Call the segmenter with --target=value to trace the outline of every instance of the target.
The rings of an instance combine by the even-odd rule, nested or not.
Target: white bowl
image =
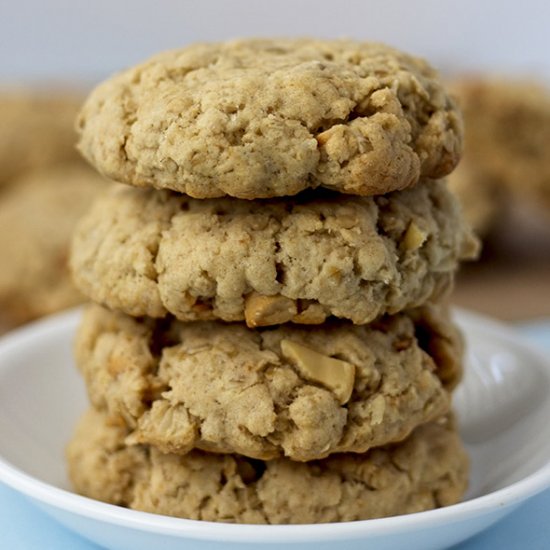
[[[133,511],[88,499],[70,492],[65,470],[64,448],[77,418],[87,405],[83,384],[73,364],[72,341],[80,313],[75,310],[31,325],[0,339],[0,480],[26,495],[38,506],[70,529],[105,547],[118,550],[164,549],[231,549],[279,547],[322,550],[361,548],[423,550],[445,548],[476,534],[509,513],[523,501],[550,486],[550,363],[511,330],[495,322],[471,313],[458,312],[456,317],[465,333],[469,346],[467,375],[455,398],[463,434],[472,458],[471,487],[464,502],[443,509],[391,518],[335,524],[284,526],[237,525],[178,519]]]

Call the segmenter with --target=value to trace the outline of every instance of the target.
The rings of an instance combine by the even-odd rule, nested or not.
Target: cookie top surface
[[[76,145],[77,135],[74,129],[75,119],[82,100],[78,94],[61,91],[42,92],[23,89],[23,90],[0,91],[0,187],[29,170],[36,170],[67,161],[75,162],[80,160]]]
[[[316,327],[299,328],[291,326],[251,330],[241,325],[210,322],[187,323],[135,319],[94,305],[85,314],[77,338],[76,349],[77,363],[86,381],[90,399],[96,408],[123,419],[132,431],[132,442],[150,444],[163,451],[184,454],[194,448],[220,453],[235,453],[266,460],[283,455],[298,461],[318,459],[339,452],[363,452],[370,448],[401,440],[419,425],[446,413],[449,406],[449,391],[461,377],[461,340],[447,316],[435,307],[383,319],[367,327],[335,322]]]
[[[462,144],[462,126],[458,110],[441,85],[434,70],[423,61],[383,45],[351,41],[283,40],[244,40],[225,43],[199,44],[175,51],[165,52],[108,80],[92,91],[79,116],[80,150],[95,167],[116,181],[159,188],[168,188],[198,198],[229,196],[248,199],[293,195],[306,188],[323,186],[347,193],[362,195],[380,194],[414,185],[421,176],[436,178],[448,174],[459,160]]]
[[[108,187],[105,180],[83,165],[73,165],[67,164],[30,173],[16,180],[0,196],[0,256],[4,258],[0,272],[0,319],[6,329],[40,316],[71,306],[85,300],[71,282],[67,263],[71,236],[78,219],[84,214],[92,200]]]
[[[468,459],[454,428],[443,420],[422,426],[402,443],[357,455],[345,454],[310,463],[297,463],[284,459],[263,462],[233,455],[218,455],[194,451],[184,456],[164,454],[145,446],[129,446],[124,443],[125,429],[94,411],[89,411],[81,421],[67,452],[71,480],[76,490],[85,496],[147,512],[200,520],[258,524],[313,523],[361,520],[417,512],[453,504],[459,501],[466,489],[468,474]]]
[[[307,324],[321,324],[328,315],[349,319],[358,324],[367,323],[386,312],[392,313],[419,305],[448,291],[459,260],[474,256],[478,245],[462,220],[457,201],[442,182],[425,180],[415,188],[377,197],[353,197],[334,193],[266,201],[241,201],[233,199],[196,200],[177,194],[120,186],[97,203],[79,226],[72,245],[71,263],[77,287],[94,301],[136,316],[164,317],[169,313],[184,321],[219,319],[230,321],[246,320],[249,326],[263,326],[290,321]]]

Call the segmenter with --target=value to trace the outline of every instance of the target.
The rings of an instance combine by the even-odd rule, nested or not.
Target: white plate
[[[63,451],[77,417],[87,406],[83,384],[73,365],[71,347],[79,312],[75,311],[50,318],[13,333],[0,341],[0,480],[26,495],[45,511],[70,529],[103,546],[116,550],[164,549],[233,549],[278,547],[323,550],[364,548],[422,550],[445,548],[461,541],[484,529],[510,512],[527,498],[550,486],[550,365],[545,358],[506,327],[472,313],[458,312],[457,319],[465,332],[469,346],[467,375],[455,398],[464,437],[472,458],[471,486],[465,502],[443,509],[392,518],[335,524],[288,526],[262,526],[221,524],[171,518],[133,511],[101,503],[71,493],[65,471]]]

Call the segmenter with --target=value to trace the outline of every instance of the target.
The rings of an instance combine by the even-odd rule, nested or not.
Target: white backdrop
[[[442,70],[465,69],[531,73],[550,80],[550,2],[546,0],[463,0],[454,2],[438,0],[230,0],[159,0],[155,1],[135,0],[0,0],[0,81],[21,81],[71,79],[94,81],[163,49],[176,47],[198,40],[217,40],[241,36],[287,35],[346,36],[384,41],[427,57]]]

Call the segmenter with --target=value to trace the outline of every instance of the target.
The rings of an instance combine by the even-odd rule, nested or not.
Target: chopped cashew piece
[[[405,234],[403,242],[406,250],[416,250],[422,246],[426,240],[427,236],[414,222],[411,222]]]
[[[264,326],[284,323],[291,320],[297,313],[297,308],[294,301],[281,295],[269,296],[264,296],[254,292],[245,298],[245,307],[244,312],[247,326],[251,328],[259,326]]]
[[[371,420],[373,425],[381,424],[383,420],[386,407],[386,402],[384,396],[378,394],[371,403]]]
[[[344,404],[348,402],[351,396],[353,390],[355,378],[355,366],[345,361],[326,356],[290,340],[284,339],[281,342],[281,349],[283,356],[293,363],[296,367],[301,375],[308,379],[319,383],[331,390],[335,395],[340,403]]]
[[[321,324],[326,321],[326,314],[323,308],[320,304],[310,304],[308,307],[293,317],[292,322],[299,324],[306,324],[310,325]]]
[[[331,129],[330,129],[320,133],[315,136],[317,141],[319,145],[324,145],[330,138],[332,134]]]

